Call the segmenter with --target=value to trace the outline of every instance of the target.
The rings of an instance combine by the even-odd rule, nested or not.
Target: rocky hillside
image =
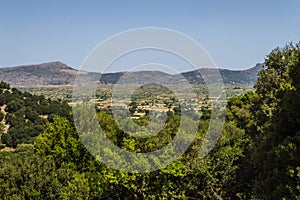
[[[51,62],[42,64],[21,66],[14,67],[0,68],[0,80],[8,83],[15,87],[43,85],[73,85],[78,70],[72,68],[61,62]],[[148,83],[144,80],[150,80],[154,82],[169,84],[177,84],[183,81],[182,75],[191,83],[196,84],[203,84],[204,82],[201,75],[205,74],[208,78],[214,76],[216,69],[204,68],[198,70],[186,72],[182,73],[183,74],[171,75],[157,71],[144,71],[124,73],[126,72],[109,73],[103,74],[101,77],[100,82],[104,84],[116,84],[125,73],[127,78],[123,80],[119,83]],[[225,84],[252,84],[256,81],[258,72],[262,69],[263,64],[258,64],[254,67],[246,70],[234,70],[220,69],[220,73]],[[80,72],[83,77],[88,77],[97,82],[101,74],[88,72]]]
[[[64,85],[73,84],[74,78],[77,71],[63,63],[59,62],[52,62],[36,65],[30,65],[20,66],[14,67],[0,68],[0,80],[8,83],[14,86],[37,85]]]

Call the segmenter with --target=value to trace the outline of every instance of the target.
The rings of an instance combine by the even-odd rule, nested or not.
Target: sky
[[[55,61],[60,61],[78,69],[91,51],[100,43],[113,35],[130,29],[146,27],[161,27],[175,30],[188,35],[204,47],[218,67],[230,69],[245,69],[253,66],[259,62],[263,62],[267,54],[276,47],[283,46],[289,42],[297,43],[300,39],[300,1],[296,0],[279,1],[273,0],[255,0],[249,1],[231,0],[221,1],[211,0],[201,1],[151,0],[137,1],[133,0],[121,1],[75,1],[53,0],[49,1],[33,0],[20,1],[16,0],[0,0],[0,67],[15,66],[29,64],[36,64]],[[126,70],[126,63],[123,63],[119,70]]]

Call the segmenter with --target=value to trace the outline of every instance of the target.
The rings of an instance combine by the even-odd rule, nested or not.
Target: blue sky
[[[295,0],[287,1],[265,0],[240,1],[236,0],[218,1],[161,1],[155,0],[147,1],[72,1],[54,0],[50,1],[32,0],[21,1],[15,0],[0,1],[0,67],[56,61],[61,61],[73,67],[78,68],[89,53],[96,45],[112,35],[130,29],[144,27],[161,27],[173,29],[186,34],[193,38],[205,48],[218,66],[230,69],[245,69],[253,66],[258,62],[262,62],[267,54],[275,47],[282,46],[291,41],[296,42],[300,41],[300,1]]]

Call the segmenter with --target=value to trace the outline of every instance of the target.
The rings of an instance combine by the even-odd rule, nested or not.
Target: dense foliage
[[[62,116],[71,119],[70,113],[71,109],[67,103],[62,103],[48,99],[41,95],[33,95],[27,92],[21,92],[15,88],[10,88],[9,84],[2,82],[0,84],[0,107],[3,107],[0,111],[0,121],[3,120],[4,124],[8,126],[7,133],[3,134],[1,138],[2,143],[9,147],[15,148],[18,144],[27,143],[31,143],[35,140],[36,136],[43,132],[45,123],[49,120],[51,121],[55,115]]]
[[[76,132],[73,121],[61,111],[65,112],[64,105],[16,91],[7,92],[8,88],[4,83],[0,98],[2,105],[6,105],[5,110],[8,114],[2,116],[14,127],[18,127],[23,130],[25,135],[33,132],[33,136],[37,136],[33,144],[17,144],[15,152],[0,152],[0,199],[7,199],[300,199],[300,161],[298,156],[300,152],[300,50],[299,45],[288,45],[282,49],[278,48],[272,51],[266,59],[264,69],[260,72],[258,80],[255,86],[256,91],[232,98],[228,101],[226,120],[221,136],[212,151],[205,158],[198,158],[198,152],[210,122],[210,110],[205,110],[199,123],[199,129],[192,145],[177,161],[168,166],[154,172],[142,173],[127,173],[111,169],[91,156],[85,148]],[[107,137],[117,145],[126,150],[134,152],[143,152],[152,151],[160,148],[171,140],[178,127],[180,120],[180,113],[169,113],[164,129],[156,136],[146,140],[141,140],[127,135],[118,128],[111,113],[100,111],[96,116]],[[29,127],[33,127],[36,121],[41,120],[38,115],[57,114],[62,116],[57,116],[48,121],[43,121],[38,125],[46,125],[35,133],[34,128],[27,132],[24,124],[31,123]],[[145,117],[135,122],[140,125],[146,125],[150,120]],[[10,131],[2,136],[9,135],[14,135]],[[58,111],[50,112],[51,108]],[[43,106],[49,106],[46,110]],[[18,122],[14,121],[17,117]]]
[[[251,143],[247,147],[247,153],[243,163],[244,170],[240,171],[240,189],[247,198],[254,197],[265,199],[300,199],[300,160],[298,156],[300,152],[300,104],[299,100],[300,94],[300,44],[294,45],[290,44],[281,49],[277,48],[270,53],[265,61],[266,68],[261,71],[255,86],[257,92],[234,98],[229,102],[230,114],[229,120],[238,121],[240,127],[245,130],[247,135],[251,137]]]

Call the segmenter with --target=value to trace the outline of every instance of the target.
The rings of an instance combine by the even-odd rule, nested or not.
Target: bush
[[[1,139],[2,143],[7,145],[8,146],[12,146],[12,139],[10,135],[6,133],[7,134],[3,134],[1,137]]]

